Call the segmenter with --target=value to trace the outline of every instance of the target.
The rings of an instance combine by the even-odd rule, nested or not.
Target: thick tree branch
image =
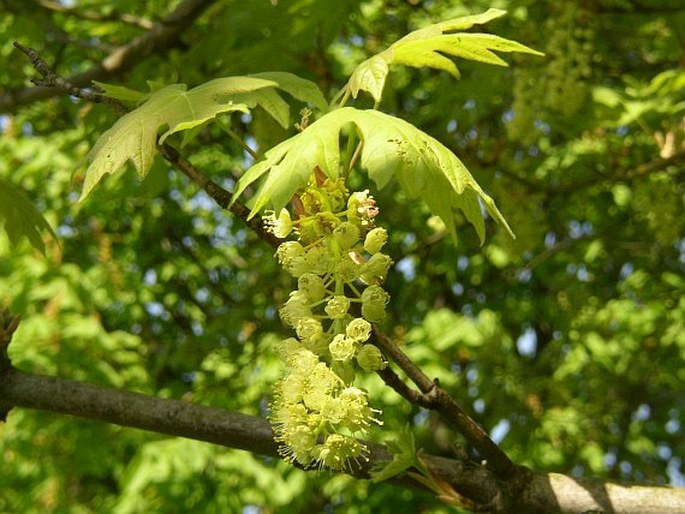
[[[20,319],[3,309],[0,313],[0,421],[4,421],[12,407],[23,407],[58,413],[202,441],[273,457],[280,457],[270,424],[265,419],[236,412],[201,406],[182,401],[156,398],[152,396],[85,383],[25,373],[14,369],[8,356],[8,347]],[[422,459],[431,472],[476,506],[477,511],[497,513],[564,514],[587,512],[626,514],[672,514],[685,512],[685,489],[617,483],[590,479],[575,479],[564,475],[534,473],[520,467],[512,480],[502,480],[490,469],[467,460],[422,455]],[[347,472],[358,478],[368,478],[372,468],[391,459],[385,447],[371,443],[369,447],[369,458]],[[406,486],[410,483],[399,476],[394,482]]]
[[[215,0],[184,0],[161,22],[154,24],[153,28],[124,46],[117,48],[98,64],[89,70],[67,78],[67,82],[77,87],[89,87],[93,81],[106,79],[129,70],[152,54],[165,51],[177,44],[181,35]],[[0,112],[13,112],[20,106],[61,94],[61,90],[56,87],[33,87],[14,90],[0,96]]]
[[[28,374],[5,366],[0,371],[0,412],[7,413],[11,407],[22,407],[58,413],[202,441],[273,457],[280,456],[269,424],[264,418],[174,400],[162,399],[137,393],[51,377]],[[490,469],[463,460],[424,455],[422,457],[433,473],[448,483],[463,496],[477,504],[479,510],[497,513],[516,513],[545,514],[590,512],[633,514],[644,513],[660,514],[685,512],[685,489],[616,483],[571,478],[565,475],[521,473],[517,482],[502,482]],[[360,462],[360,467],[351,469],[349,473],[358,478],[368,478],[370,469],[375,465],[389,460],[390,456],[383,446],[370,444],[369,460]],[[407,486],[408,482],[399,480],[399,484]]]

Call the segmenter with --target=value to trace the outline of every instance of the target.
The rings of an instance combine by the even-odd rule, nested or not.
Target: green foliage
[[[340,161],[339,134],[349,124],[355,124],[362,142],[361,165],[380,189],[394,176],[410,198],[422,198],[434,214],[441,217],[451,235],[457,238],[453,210],[460,209],[476,230],[482,243],[486,233],[478,199],[484,203],[487,212],[513,234],[491,198],[485,194],[459,159],[439,142],[405,121],[377,112],[343,108],[326,114],[299,134],[267,151],[264,159],[255,165],[242,177],[234,196],[234,200],[252,183],[268,172],[268,177],[257,194],[251,212],[252,217],[268,204],[279,212],[318,167],[330,178],[338,178]],[[284,128],[288,128],[290,117],[288,104],[274,91],[276,86],[302,101],[309,101],[323,111],[326,107],[326,101],[318,88],[310,82],[285,72],[268,72],[246,77],[233,77],[212,80],[187,92],[184,85],[168,86],[149,95],[142,106],[124,116],[100,138],[87,157],[89,162],[82,194],[84,199],[104,175],[114,173],[131,159],[142,178],[146,176],[155,154],[158,130],[169,127],[159,138],[160,144],[173,133],[197,127],[221,113],[241,111],[260,105]],[[469,28],[501,16],[506,12],[492,9],[481,15],[457,18],[412,32],[375,57],[359,65],[347,84],[355,98],[361,89],[367,89],[379,102],[389,64],[396,63],[415,67],[430,66],[446,70],[458,77],[457,67],[439,52],[492,64],[507,65],[491,51],[539,53],[515,42],[488,34],[444,33]],[[123,88],[114,88],[103,85],[107,95],[124,100],[136,100],[137,95]]]
[[[482,242],[485,235],[485,227],[478,199],[483,202],[488,213],[511,231],[489,196],[485,194],[460,160],[439,142],[407,122],[377,111],[345,107],[326,114],[301,132],[268,151],[264,159],[253,166],[240,178],[234,199],[259,178],[268,173],[267,178],[254,196],[251,217],[268,205],[278,211],[288,203],[298,189],[304,186],[312,172],[318,167],[330,178],[338,178],[341,160],[339,139],[343,130],[351,123],[357,129],[362,145],[360,164],[380,190],[395,177],[409,198],[422,198],[433,212],[441,217],[451,233],[456,236],[453,209],[461,209],[469,222],[473,224]]]
[[[542,54],[519,43],[489,34],[463,33],[451,33],[457,30],[466,30],[475,25],[484,24],[507,13],[499,9],[490,9],[482,14],[456,18],[428,26],[412,32],[391,45],[388,49],[368,59],[357,66],[346,86],[355,99],[361,90],[370,93],[376,102],[380,102],[390,65],[397,64],[418,68],[429,67],[446,71],[458,79],[460,74],[454,62],[442,54],[485,63],[506,66],[506,62],[496,55],[493,50],[500,52],[520,52],[538,55]]]
[[[515,461],[541,471],[683,485],[685,320],[682,89],[683,15],[672,1],[653,0],[651,13],[627,2],[504,1],[496,4],[510,13],[489,26],[498,36],[545,51],[545,59],[514,56],[508,69],[460,59],[461,80],[456,85],[449,74],[390,65],[382,98],[386,118],[406,120],[460,158],[516,231],[516,241],[500,229],[482,245],[475,231],[463,230],[456,245],[409,188],[387,187],[374,192],[389,238],[384,250],[396,261],[384,284],[391,296],[383,329],[483,425]],[[159,159],[141,186],[132,173],[97,184],[85,202],[76,203],[83,185],[71,175],[113,119],[108,109],[63,96],[10,108],[0,116],[0,180],[19,188],[59,235],[59,246],[45,241],[48,260],[24,243],[14,246],[0,237],[0,299],[23,318],[9,351],[18,368],[263,415],[280,368],[272,348],[284,336],[277,311],[293,286],[274,263],[273,250]],[[1,512],[220,512],[453,513],[428,494],[338,474],[304,472],[270,459],[138,431],[14,408],[0,430],[3,453]],[[183,43],[106,79],[108,95],[144,109],[148,82],[201,84],[215,77],[248,76],[256,71],[279,69],[316,82],[330,99],[356,68],[419,27],[488,10],[490,1],[405,2],[385,0],[219,2],[181,36]],[[13,39],[35,48],[63,77],[82,72],[146,31],[123,13],[149,21],[165,17],[169,2],[125,2],[78,2],[70,12],[51,11],[52,3],[5,2],[0,22],[0,97],[27,86],[35,71],[11,45]],[[450,457],[461,440],[435,416],[411,406],[372,375],[362,383],[386,418],[378,440],[393,440],[407,424],[419,449]],[[166,140],[184,139],[183,154],[216,182],[232,190],[246,165],[244,150],[211,119]],[[246,105],[251,115],[223,116],[220,123],[262,152],[294,135],[263,109],[247,103],[260,88],[233,102]],[[347,176],[354,190],[368,187],[364,172]],[[346,125],[337,133],[361,138],[357,124]],[[351,153],[334,146],[346,174]],[[368,107],[374,98],[360,94],[354,105]],[[456,210],[450,214],[457,228],[467,220]],[[311,94],[306,102],[326,111]]]
[[[593,89],[593,101],[609,109],[611,114],[607,117],[607,121],[615,117],[613,126],[623,126],[638,122],[658,122],[671,118],[681,118],[685,112],[685,72],[678,70],[667,70],[653,77],[646,85],[631,79],[624,91],[603,86],[599,86]]]
[[[175,133],[195,128],[223,113],[240,112],[247,113],[258,104],[286,128],[290,122],[289,107],[274,89],[280,88],[300,100],[310,101],[320,108],[325,106],[325,100],[317,87],[310,82],[284,72],[270,72],[247,77],[231,77],[215,79],[189,90],[182,84],[170,85],[149,94],[141,106],[120,118],[112,127],[103,134],[87,156],[88,166],[83,187],[82,198],[86,197],[105,174],[111,174],[120,170],[128,160],[132,161],[139,175],[144,178],[150,169],[155,154],[159,130],[166,129],[159,137],[159,143],[163,143],[167,137]],[[137,99],[136,95],[123,90],[104,85],[106,95],[119,99]]]
[[[49,223],[45,219],[36,209],[30,201],[22,192],[5,180],[0,179],[0,225],[3,225],[11,243],[16,246],[23,237],[27,238],[33,247],[42,253],[46,253],[42,233],[46,232],[56,240],[57,237]]]

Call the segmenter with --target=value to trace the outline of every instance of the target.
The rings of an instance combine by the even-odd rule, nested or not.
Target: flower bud
[[[316,244],[307,249],[305,256],[305,260],[307,268],[306,271],[319,275],[323,275],[332,271],[336,264],[335,259],[328,248],[323,244]]]
[[[369,338],[371,331],[371,324],[366,320],[362,318],[355,318],[347,325],[346,329],[346,333],[347,337],[361,343],[365,342]]]
[[[275,349],[276,353],[282,361],[287,362],[292,355],[297,352],[304,348],[301,343],[296,338],[291,337],[281,341],[277,344]]]
[[[377,285],[371,285],[364,290],[361,296],[362,302],[362,316],[371,323],[381,322],[385,317],[385,307],[389,300],[389,294]]]
[[[326,179],[321,186],[322,191],[326,192],[331,211],[336,212],[340,211],[345,205],[345,199],[347,195],[347,191],[344,178],[340,177],[336,179]]]
[[[333,231],[333,238],[341,247],[345,251],[351,248],[358,242],[360,233],[359,228],[349,221],[347,221],[339,224]]]
[[[287,439],[286,443],[293,450],[293,456],[297,461],[304,460],[310,460],[308,456],[316,444],[316,435],[314,431],[306,425],[300,424],[287,431],[286,437]]]
[[[311,303],[315,303],[324,298],[326,292],[323,278],[312,273],[303,273],[298,279],[298,289],[305,294]]]
[[[334,361],[349,361],[354,357],[356,349],[356,345],[354,340],[346,337],[342,334],[337,334],[329,345],[329,350]]]
[[[348,220],[355,222],[364,227],[368,226],[373,218],[379,213],[373,196],[369,195],[369,190],[365,190],[361,192],[355,192],[351,194],[346,205],[348,206],[347,215]]]
[[[340,397],[329,397],[321,412],[323,420],[333,425],[337,425],[343,420],[347,413],[346,405],[345,404]]]
[[[369,407],[368,402],[368,395],[364,390],[354,387],[347,387],[341,392],[339,397],[345,406],[346,414],[344,418],[340,423],[353,432],[360,431],[365,432],[372,421],[381,424],[374,416],[374,412],[380,412]]]
[[[365,447],[354,438],[335,433],[328,436],[323,444],[316,445],[312,452],[312,456],[321,465],[336,470],[344,470],[349,464],[349,459],[358,459],[364,452]]]
[[[305,251],[301,244],[295,241],[287,241],[280,244],[276,251],[276,255],[280,264],[284,266],[291,260],[298,257],[304,257]]]
[[[383,228],[377,227],[368,232],[365,238],[364,244],[364,248],[367,252],[371,254],[375,254],[381,250],[386,243],[388,239],[387,231]]]
[[[292,373],[285,376],[280,382],[278,387],[279,401],[286,405],[293,405],[302,401],[303,396],[308,389],[307,381],[305,376],[299,373]]]
[[[323,334],[323,328],[321,324],[317,319],[310,317],[302,317],[296,322],[295,328],[297,335],[300,340],[309,342],[316,339]]]
[[[357,352],[356,359],[358,364],[363,370],[369,372],[379,370],[385,368],[386,362],[381,352],[377,347],[370,344],[366,344]]]
[[[347,254],[343,254],[336,264],[334,272],[335,278],[347,283],[354,282],[358,278],[359,272],[359,265],[354,262]]]
[[[301,317],[312,315],[311,309],[307,304],[307,300],[306,296],[298,291],[291,293],[290,297],[283,307],[279,310],[279,314],[283,323],[294,328]]]
[[[355,365],[353,360],[346,361],[332,361],[331,366],[332,371],[340,378],[342,382],[346,384],[350,384],[354,382],[356,375]]]
[[[301,244],[295,241],[286,241],[279,246],[277,250],[276,255],[281,266],[293,276],[298,277],[308,271],[305,256],[305,251]]]
[[[350,305],[350,301],[347,297],[339,295],[334,297],[330,299],[326,305],[325,310],[326,314],[332,319],[341,319],[345,317],[349,309]]]
[[[393,263],[392,259],[388,256],[382,253],[376,253],[365,263],[360,267],[360,276],[361,280],[368,284],[378,284],[383,283],[390,267]]]

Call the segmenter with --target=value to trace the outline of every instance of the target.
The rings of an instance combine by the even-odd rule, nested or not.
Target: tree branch
[[[22,407],[63,414],[197,440],[267,456],[279,458],[278,449],[269,424],[265,419],[236,412],[202,406],[182,401],[157,398],[152,396],[85,383],[25,373],[12,368],[0,368],[0,413],[7,413],[11,407]],[[421,455],[430,470],[464,496],[478,505],[478,510],[496,513],[563,514],[596,511],[606,513],[636,514],[640,513],[673,514],[685,511],[685,489],[616,483],[586,479],[577,479],[557,474],[520,473],[517,481],[500,481],[490,469],[465,460],[452,459],[431,455]],[[349,474],[361,479],[368,478],[371,467],[391,460],[388,451],[381,445],[369,443],[369,461],[361,461],[359,467],[349,470]],[[408,487],[409,482],[400,478],[393,483]]]
[[[176,9],[146,33],[136,38],[128,44],[117,48],[98,64],[89,70],[69,77],[66,81],[77,87],[89,87],[93,81],[102,80],[127,71],[152,54],[164,51],[176,45],[183,31],[193,23],[215,0],[183,0]],[[31,87],[10,91],[0,96],[0,112],[13,112],[20,106],[55,96],[61,93],[60,87]]]
[[[375,343],[383,353],[400,367],[421,391],[420,395],[403,384],[394,373],[386,370],[379,374],[384,381],[409,401],[436,411],[453,427],[476,449],[487,462],[487,466],[494,470],[498,477],[504,480],[514,477],[519,469],[499,447],[492,440],[484,429],[445,391],[439,385],[437,380],[433,381],[387,336],[374,326]],[[398,389],[398,382],[403,385]]]
[[[198,440],[268,456],[281,458],[270,425],[265,419],[226,410],[201,406],[182,401],[157,398],[143,394],[80,382],[24,373],[12,367],[7,349],[20,320],[4,309],[0,313],[0,421],[5,421],[10,410],[15,407],[30,408]],[[459,458],[449,459],[432,455],[422,455],[422,460],[433,474],[475,505],[478,512],[506,513],[561,514],[592,512],[624,514],[673,514],[685,512],[685,490],[668,487],[618,483],[591,479],[575,479],[564,475],[534,473],[520,466],[514,477],[508,480],[500,479],[487,467]],[[390,461],[390,455],[385,447],[374,443],[367,443],[369,450],[368,460],[362,460],[347,473],[362,479],[368,478],[372,468]],[[397,476],[391,481],[400,485],[417,487],[417,483]]]
[[[274,248],[278,246],[280,242],[271,232],[267,231],[262,221],[261,217],[258,216],[248,219],[250,210],[244,204],[238,200],[231,204],[231,194],[196,168],[174,148],[167,143],[157,146],[161,155],[171,164],[178,169],[192,181],[200,187],[221,207],[228,210],[233,214],[240,219],[262,239]]]

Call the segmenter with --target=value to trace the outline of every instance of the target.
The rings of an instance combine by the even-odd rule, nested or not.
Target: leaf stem
[[[334,105],[338,101],[338,107],[342,107],[346,104],[349,99],[351,93],[350,92],[348,84],[346,84],[342,89],[338,91],[338,92],[332,100],[330,105]]]
[[[245,150],[256,162],[262,159],[262,155],[257,152],[247,145],[238,134],[234,131],[222,120],[216,118],[214,120],[221,129],[225,132]]]
[[[363,147],[363,140],[359,141],[351,158],[350,161],[348,169],[348,175],[354,167],[356,163],[356,162],[361,154],[361,151]]]

